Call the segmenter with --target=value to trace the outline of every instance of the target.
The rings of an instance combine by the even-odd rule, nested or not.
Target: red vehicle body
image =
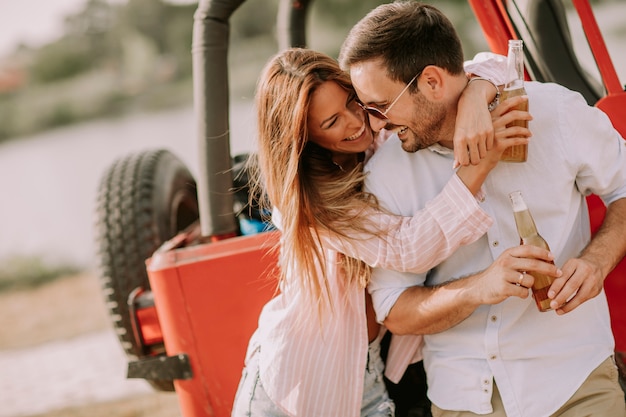
[[[278,240],[278,231],[241,236],[233,212],[231,160],[228,141],[228,83],[226,63],[229,17],[243,1],[201,1],[194,26],[194,68],[195,102],[199,126],[198,141],[202,164],[198,186],[178,160],[161,151],[131,156],[114,164],[103,178],[99,195],[99,232],[102,279],[121,340],[130,358],[128,377],[148,379],[158,390],[176,390],[183,417],[225,417],[230,415],[232,403],[241,372],[248,340],[255,328],[261,308],[275,293],[275,283],[272,279],[277,257],[270,249]],[[520,38],[525,41],[528,79],[557,82],[584,93],[589,103],[605,111],[622,135],[626,137],[626,94],[618,79],[588,0],[573,0],[601,75],[603,86],[597,86],[580,68],[568,37],[567,24],[563,25],[564,9],[561,0],[525,0],[528,14],[520,13],[514,2],[505,0],[468,0],[492,51],[506,55],[508,39]],[[626,306],[620,300],[626,292],[626,265],[623,261],[606,281],[605,287],[609,303],[619,365],[623,366],[622,352],[626,352]],[[304,23],[309,2],[284,0],[279,7],[280,47],[305,46]],[[606,209],[596,196],[588,199],[593,231],[598,228]],[[142,242],[131,244],[128,240],[144,228],[154,230]],[[125,199],[133,199],[136,208],[129,209]],[[552,56],[557,52],[567,55],[567,59]],[[130,211],[133,215],[126,219],[124,213]]]

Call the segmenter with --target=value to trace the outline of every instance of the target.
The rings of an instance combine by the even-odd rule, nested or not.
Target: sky
[[[85,5],[87,0],[0,0],[0,57],[7,55],[21,42],[36,46],[49,42],[62,35],[63,27],[63,18],[67,15],[80,11]],[[170,2],[187,3],[194,3],[194,0],[170,0]],[[114,0],[119,2],[124,0]]]
[[[85,4],[87,0],[0,0],[0,56],[7,55],[17,45],[21,42],[34,45],[40,45],[59,37],[62,33],[64,16],[79,11]]]

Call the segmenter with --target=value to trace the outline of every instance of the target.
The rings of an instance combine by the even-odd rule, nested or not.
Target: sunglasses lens
[[[370,115],[380,120],[386,121],[387,119],[388,118],[377,109],[369,107],[366,107],[365,109],[369,115]]]
[[[388,119],[381,111],[376,108],[367,106],[359,101],[357,99],[357,104],[366,112],[370,115],[380,120],[387,121],[388,121]]]

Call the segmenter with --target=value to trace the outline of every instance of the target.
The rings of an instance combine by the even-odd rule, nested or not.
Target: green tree
[[[69,78],[92,68],[92,61],[89,55],[89,49],[87,44],[81,40],[73,39],[65,39],[46,45],[37,51],[34,61],[30,69],[32,80],[36,82],[47,83]]]
[[[112,29],[115,24],[115,10],[104,0],[89,0],[83,10],[76,14],[67,16],[65,20],[65,31],[63,37],[36,50],[33,64],[31,68],[31,75],[34,81],[46,83],[69,78],[98,66],[111,59],[119,49],[119,42],[112,34]]]
[[[125,6],[121,11],[121,22],[124,27],[136,29],[142,34],[154,41],[157,47],[158,53],[165,53],[167,48],[167,32],[164,28],[164,23],[168,20],[166,4],[160,0],[128,0]]]

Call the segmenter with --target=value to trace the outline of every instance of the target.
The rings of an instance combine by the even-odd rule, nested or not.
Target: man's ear
[[[419,90],[428,97],[434,100],[440,99],[444,96],[445,82],[445,71],[441,68],[430,64],[429,66],[425,67],[418,81]]]

